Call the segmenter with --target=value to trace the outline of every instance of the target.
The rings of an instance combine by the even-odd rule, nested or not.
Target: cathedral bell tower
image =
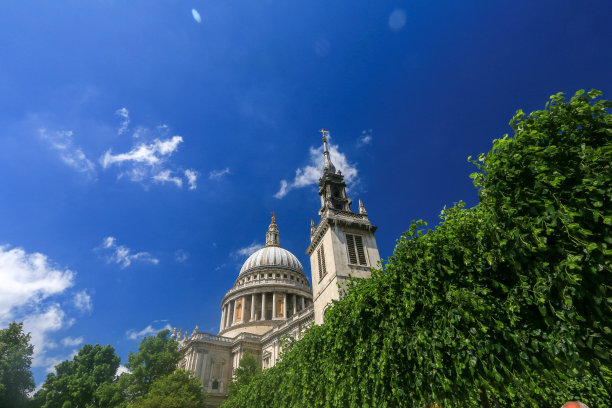
[[[315,324],[323,324],[325,311],[332,301],[341,297],[343,289],[350,278],[370,278],[371,268],[376,267],[380,259],[374,234],[377,228],[371,224],[363,203],[359,199],[359,213],[353,212],[350,207],[353,202],[346,196],[346,185],[343,175],[335,167],[331,161],[327,143],[328,131],[320,130],[323,135],[324,157],[323,171],[319,183],[318,193],[321,199],[321,207],[319,211],[320,220],[316,226],[311,220],[311,242],[306,252],[310,256],[313,292],[314,314]]]

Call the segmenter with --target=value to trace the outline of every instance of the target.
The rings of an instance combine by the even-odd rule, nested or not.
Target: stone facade
[[[370,269],[377,266],[380,259],[374,235],[376,227],[371,224],[363,203],[359,199],[359,213],[352,212],[350,208],[352,202],[346,195],[346,185],[341,172],[336,170],[330,159],[326,139],[326,131],[322,131],[325,157],[322,176],[319,182],[319,194],[321,198],[320,220],[317,226],[311,221],[311,242],[306,251],[310,257],[312,289],[298,259],[280,246],[280,234],[274,216],[266,234],[266,245],[246,260],[232,288],[227,292],[222,301],[219,335],[198,332],[197,327],[191,335],[174,330],[172,336],[178,340],[182,358],[178,367],[190,371],[202,382],[203,390],[208,394],[207,403],[209,407],[217,407],[225,400],[233,373],[243,355],[248,352],[257,358],[265,369],[272,367],[280,358],[282,350],[282,340],[286,335],[297,339],[313,324],[322,324],[326,310],[332,302],[342,296],[342,290],[350,278],[370,278]]]

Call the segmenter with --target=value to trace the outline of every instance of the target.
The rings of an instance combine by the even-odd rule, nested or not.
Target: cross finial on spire
[[[275,212],[273,211],[271,212],[272,218],[272,219],[271,223],[274,224],[275,224]]]
[[[330,134],[329,133],[329,131],[322,129],[318,131],[322,133],[322,140],[324,143],[327,142],[326,135]]]
[[[322,129],[319,131],[321,132],[323,137],[322,138],[324,150],[324,161],[323,172],[326,173],[330,173],[335,174],[336,170],[334,165],[332,163],[330,158],[330,154],[328,150],[327,139],[326,135],[327,136],[329,136],[329,131]]]

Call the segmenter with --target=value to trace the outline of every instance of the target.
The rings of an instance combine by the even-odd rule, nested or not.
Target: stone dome
[[[260,268],[280,268],[292,270],[300,273],[304,276],[304,271],[302,266],[297,257],[287,250],[279,246],[267,246],[258,250],[250,256],[244,263],[240,271],[239,276],[249,271]]]

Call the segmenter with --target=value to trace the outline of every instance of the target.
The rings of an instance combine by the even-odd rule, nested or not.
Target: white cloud
[[[370,144],[373,138],[372,133],[372,129],[368,129],[366,130],[362,130],[361,135],[357,144],[358,147],[361,147],[365,145]]]
[[[74,321],[73,319],[66,319],[65,313],[57,302],[46,306],[46,309],[37,311],[30,314],[23,319],[24,331],[31,333],[31,342],[34,346],[34,353],[32,363],[33,367],[52,367],[56,358],[47,355],[47,350],[56,348],[56,344],[49,338],[50,334],[64,328],[71,326]]]
[[[73,303],[76,308],[82,312],[90,312],[93,308],[91,297],[85,289],[81,291],[76,293],[73,299]]]
[[[171,327],[168,323],[162,327],[156,328],[151,325],[149,325],[143,329],[139,331],[135,329],[131,329],[126,332],[126,337],[131,340],[136,340],[143,337],[153,334],[155,334],[162,330],[171,330]]]
[[[48,356],[41,360],[38,366],[45,367],[46,373],[51,373],[55,371],[55,367],[62,362],[68,360],[72,360],[78,353],[79,349],[72,349],[69,353],[58,355],[52,356]]]
[[[195,190],[197,188],[197,184],[198,172],[192,169],[187,169],[184,173],[189,185],[189,189],[191,190]]]
[[[133,261],[150,262],[148,263],[158,264],[159,260],[153,257],[147,252],[140,252],[133,254],[130,249],[124,246],[116,244],[116,238],[111,236],[110,236],[103,239],[102,248],[111,250],[111,254],[107,258],[107,262],[116,262],[122,269],[130,266]]]
[[[46,367],[47,371],[51,371],[55,365],[73,355],[67,356],[49,355],[49,351],[57,349],[58,345],[53,341],[53,333],[57,332],[70,326],[74,323],[74,319],[67,316],[60,304],[51,298],[61,296],[69,288],[73,286],[75,274],[68,269],[62,268],[52,263],[46,255],[39,253],[28,253],[22,248],[11,248],[6,245],[0,247],[0,327],[5,326],[11,321],[22,321],[24,325],[24,331],[31,333],[31,342],[34,346],[32,367]]]
[[[253,242],[253,243],[247,246],[234,251],[233,256],[238,257],[248,256],[250,255],[259,249],[263,248],[263,245],[259,243]]]
[[[214,180],[219,180],[224,176],[231,173],[229,167],[224,168],[226,169],[218,170],[212,170],[209,174],[209,179]]]
[[[141,143],[132,148],[129,152],[112,155],[110,148],[99,160],[105,169],[114,164],[131,163],[141,163],[150,166],[158,164],[164,161],[166,156],[172,155],[178,148],[178,146],[183,140],[181,136],[172,136],[174,137],[164,140],[155,139],[152,143]]]
[[[5,321],[12,318],[15,309],[25,306],[31,303],[37,303],[53,295],[60,294],[73,285],[74,273],[67,269],[63,270],[51,264],[47,256],[40,253],[27,254],[23,248],[10,248],[6,245],[0,247],[0,321]]]
[[[170,182],[175,184],[179,187],[182,187],[182,183],[183,183],[182,179],[181,179],[177,177],[173,177],[170,170],[164,170],[153,176],[153,180],[159,183],[163,183]]]
[[[279,191],[273,196],[279,199],[284,197],[287,193],[293,189],[317,184],[322,174],[322,169],[324,161],[323,146],[316,148],[310,147],[310,157],[309,164],[297,169],[293,182],[281,179]],[[349,188],[353,186],[357,181],[358,170],[353,164],[349,163],[344,153],[340,152],[337,145],[332,144],[329,141],[328,146],[330,154],[330,158],[337,171],[341,171]]]
[[[185,262],[188,259],[189,255],[187,252],[182,249],[178,249],[180,250],[175,251],[174,256],[176,262],[181,263]]]
[[[123,365],[119,365],[119,366],[115,375],[115,379],[123,374],[128,373],[128,374],[132,372]]]
[[[62,345],[66,347],[73,347],[81,345],[84,341],[83,337],[71,338],[73,337],[65,337],[65,338],[61,340]]]
[[[119,109],[114,113],[118,116],[122,118],[117,134],[121,135],[125,133],[130,123],[129,113],[128,109],[124,107]]]
[[[102,168],[107,169],[117,166],[120,170],[118,178],[125,177],[132,181],[146,184],[150,181],[161,184],[170,183],[182,188],[184,181],[181,175],[176,173],[183,174],[190,190],[195,190],[198,174],[194,169],[179,170],[169,162],[173,154],[178,151],[179,145],[183,142],[183,138],[177,135],[170,137],[165,137],[169,132],[168,125],[160,125],[155,129],[159,137],[149,142],[142,140],[151,138],[151,132],[148,128],[138,127],[132,136],[139,140],[128,152],[113,154],[111,149],[107,150],[99,159]]]
[[[49,134],[45,128],[38,130],[41,137],[49,142],[53,149],[59,152],[60,157],[65,164],[82,173],[92,173],[96,170],[94,164],[89,160],[81,149],[73,144],[73,131],[57,131]]]

